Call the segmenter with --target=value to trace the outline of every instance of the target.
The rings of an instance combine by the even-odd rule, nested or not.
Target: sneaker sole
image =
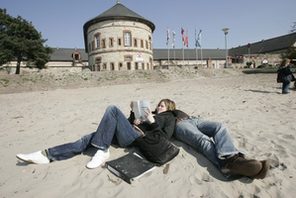
[[[38,163],[28,159],[28,160],[20,157],[17,155],[16,154],[16,158],[24,162],[35,164],[47,164],[50,162],[46,163]]]
[[[24,162],[33,163],[35,163],[31,160],[27,160],[22,158],[17,155],[16,154],[16,158]]]

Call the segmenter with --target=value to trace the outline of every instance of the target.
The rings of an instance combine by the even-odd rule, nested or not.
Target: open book
[[[109,161],[106,162],[107,168],[108,170],[128,183],[131,184],[132,181],[142,176],[146,173],[154,169],[155,165],[142,157],[136,153],[130,153],[123,156],[113,160]]]
[[[140,119],[141,121],[145,121],[147,118],[145,111],[148,111],[146,110],[150,109],[150,102],[147,100],[140,100],[136,101],[132,101],[132,109],[135,115],[136,120],[137,119]]]

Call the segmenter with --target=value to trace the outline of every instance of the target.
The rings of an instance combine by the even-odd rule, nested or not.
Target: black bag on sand
[[[177,147],[167,139],[166,138],[160,131],[155,131],[152,133],[146,133],[145,136],[136,139],[134,143],[139,149],[146,159],[154,163],[158,166],[160,166],[166,163],[171,160],[178,155],[179,151],[179,148]]]

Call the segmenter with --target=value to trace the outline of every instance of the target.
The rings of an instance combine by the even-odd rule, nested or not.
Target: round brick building
[[[117,70],[148,70],[153,69],[152,34],[156,26],[151,22],[143,17],[132,11],[120,3],[116,3],[113,7],[107,10],[98,16],[86,22],[83,27],[84,33],[85,49],[88,54],[89,67],[90,67],[92,71]]]

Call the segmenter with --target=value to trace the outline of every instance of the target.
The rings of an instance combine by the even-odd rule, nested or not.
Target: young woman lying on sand
[[[238,150],[234,145],[228,129],[221,123],[204,120],[203,119],[187,115],[185,112],[176,109],[175,101],[171,101],[171,106],[174,106],[174,114],[176,117],[176,126],[174,135],[176,139],[189,145],[205,156],[208,159],[224,174],[228,176],[246,176],[253,179],[263,179],[266,175],[269,169],[269,161],[267,160],[260,161],[253,159],[249,159],[245,158],[245,155],[238,151]]]
[[[175,118],[170,110],[172,110],[170,104],[167,99],[163,99],[157,104],[155,115],[149,110],[146,112],[148,121],[142,122],[134,118],[133,113],[132,113],[128,120],[121,111],[117,107],[112,105],[107,108],[99,125],[96,131],[90,134],[84,136],[76,142],[68,143],[52,147],[44,150],[26,154],[17,154],[16,157],[21,160],[26,162],[38,164],[47,164],[53,161],[64,160],[72,157],[83,152],[90,147],[97,149],[97,150],[91,160],[87,163],[86,167],[91,169],[101,166],[110,156],[109,148],[113,140],[116,140],[117,144],[122,147],[126,147],[134,143],[139,146],[141,151],[141,144],[147,145],[151,139],[146,141],[147,136],[143,136],[134,126],[135,125],[143,131],[141,132],[152,134],[158,134],[154,138],[160,138],[159,134],[167,139],[171,138],[173,134],[175,125]]]

